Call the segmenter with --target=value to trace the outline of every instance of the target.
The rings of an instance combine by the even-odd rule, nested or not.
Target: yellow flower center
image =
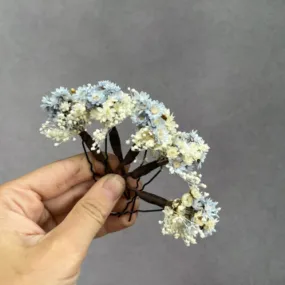
[[[180,162],[176,161],[173,163],[173,164],[175,168],[179,168],[181,166]]]
[[[158,109],[157,107],[153,106],[151,109],[151,113],[155,115],[156,114],[157,114],[159,110]]]
[[[92,98],[95,100],[99,100],[99,98],[98,94],[93,94]]]

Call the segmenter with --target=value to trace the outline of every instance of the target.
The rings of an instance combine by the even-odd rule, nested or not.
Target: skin
[[[122,230],[134,224],[137,217],[135,213],[129,223],[129,215],[119,217],[109,216],[112,211],[121,212],[126,204],[126,199],[122,195],[127,184],[121,176],[112,174],[104,176],[104,166],[100,163],[94,160],[94,167],[99,176],[96,184],[92,179],[90,168],[84,155],[78,155],[73,157],[53,163],[15,180],[0,186],[0,285],[68,285],[75,284],[79,276],[82,263],[94,238],[102,237],[107,234]],[[115,156],[110,155],[109,162],[113,170],[118,166],[118,161]],[[128,187],[135,187],[136,182],[131,179],[127,181]],[[136,201],[135,210],[140,206]]]

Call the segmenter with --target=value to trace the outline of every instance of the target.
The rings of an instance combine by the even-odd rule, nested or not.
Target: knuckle
[[[143,186],[142,182],[140,181],[139,180],[138,186],[138,190],[141,190]]]
[[[75,157],[72,157],[68,159],[64,159],[57,161],[57,162],[60,168],[60,172],[64,173],[64,174],[68,173],[70,175],[63,175],[63,176],[61,181],[55,183],[55,188],[59,191],[61,191],[70,187],[76,183],[81,175],[81,173],[83,169],[83,162],[82,164],[83,159],[81,158],[79,161],[75,160]]]
[[[99,204],[97,200],[96,202],[87,200],[80,204],[83,211],[85,213],[92,219],[97,223],[102,226],[103,226],[104,223],[108,216],[107,212],[105,211],[103,206]]]

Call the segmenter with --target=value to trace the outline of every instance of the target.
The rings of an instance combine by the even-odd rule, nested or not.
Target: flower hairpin
[[[220,208],[208,197],[208,193],[201,191],[207,186],[201,182],[202,175],[197,173],[205,160],[209,147],[196,131],[186,132],[179,131],[173,115],[164,104],[156,100],[151,99],[150,95],[144,92],[139,92],[129,87],[126,93],[117,85],[109,81],[101,81],[94,85],[88,84],[74,89],[58,88],[49,95],[43,97],[41,106],[48,114],[48,120],[42,125],[40,132],[48,138],[53,140],[56,146],[71,140],[76,140],[77,135],[81,137],[83,147],[95,181],[96,177],[92,162],[88,155],[86,148],[91,152],[94,158],[104,164],[106,173],[112,172],[108,162],[108,156],[107,147],[109,138],[113,151],[120,163],[115,172],[121,174],[126,180],[129,176],[137,180],[137,187],[133,189],[128,187],[123,194],[129,199],[123,212],[111,214],[119,216],[129,214],[131,219],[132,214],[136,212],[148,212],[163,211],[164,219],[158,222],[162,225],[162,233],[183,239],[186,245],[195,244],[197,237],[205,238],[215,232],[215,227],[218,221]],[[188,191],[180,198],[169,200],[143,190],[165,167],[171,174],[175,174],[182,178],[188,185]],[[116,126],[122,123],[126,118],[130,118],[135,127],[135,132],[125,141],[130,148],[126,155],[123,155],[120,137]],[[141,210],[133,211],[133,206],[128,210],[130,204],[134,205],[137,196],[151,204],[156,205],[160,209],[150,210]],[[139,189],[139,182],[142,177],[154,171],[156,171],[152,178]],[[95,130],[91,136],[86,129],[95,121],[101,123],[101,128]],[[126,174],[125,166],[136,162],[140,159],[140,165]],[[135,193],[131,200],[131,192]]]

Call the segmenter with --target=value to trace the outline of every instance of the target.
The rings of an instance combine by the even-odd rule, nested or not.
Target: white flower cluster
[[[92,150],[96,150],[97,148],[97,153],[98,153],[102,152],[100,150],[100,145],[102,141],[106,138],[108,131],[108,129],[98,129],[93,132],[94,145],[93,143],[92,148]]]
[[[102,105],[102,106],[95,108],[91,110],[90,115],[91,119],[97,120],[98,121],[102,123],[106,128],[110,129],[115,126],[119,124],[133,113],[132,112],[134,105],[132,101],[130,96],[126,93],[120,92],[121,93],[114,97],[110,96]]]
[[[175,239],[182,238],[187,246],[190,246],[191,243],[196,245],[196,237],[201,231],[200,227],[196,224],[190,221],[184,216],[180,214],[178,214],[170,207],[166,207],[163,211],[164,215],[164,220],[158,223],[163,224],[162,233],[164,235],[173,235]]]
[[[111,96],[103,103],[101,107],[94,108],[90,112],[90,117],[92,120],[96,120],[100,122],[105,127],[100,130],[96,130],[93,134],[94,142],[93,149],[98,148],[100,144],[105,138],[108,132],[108,130],[124,121],[125,119],[131,115],[134,107],[134,103],[129,95],[121,91],[115,96]]]
[[[178,131],[178,124],[175,122],[173,114],[162,103],[152,99],[150,97],[147,93],[143,92],[140,93],[132,88],[131,93],[135,107],[131,116],[132,121],[138,128],[137,132],[131,136],[132,145],[132,149],[138,151],[145,150],[149,150],[157,157],[167,157],[169,162],[166,166],[172,174],[177,174],[185,180],[189,182],[189,172],[191,172],[195,166],[200,168],[206,157],[209,150],[209,146],[204,141],[197,133],[197,131],[193,131],[189,133]]]
[[[43,134],[47,137],[55,141],[56,141],[55,145],[59,145],[60,143],[65,142],[69,140],[79,134],[81,130],[85,129],[87,124],[89,123],[89,115],[86,111],[85,105],[80,102],[70,101],[63,101],[59,106],[57,112],[55,113],[53,118],[45,122],[42,126],[40,130],[41,134]]]
[[[209,148],[202,138],[198,136],[196,130],[188,133],[178,131],[178,124],[175,122],[173,114],[166,108],[164,104],[155,100],[151,99],[147,93],[129,89],[129,94],[123,92],[120,87],[109,81],[100,81],[95,85],[87,84],[71,90],[62,87],[57,89],[48,96],[44,96],[42,103],[42,107],[49,113],[49,120],[41,126],[41,133],[55,141],[56,145],[69,140],[83,131],[94,121],[98,121],[104,126],[93,133],[94,142],[93,149],[99,149],[100,145],[105,138],[111,128],[119,124],[129,117],[136,126],[138,130],[131,137],[132,149],[138,151],[147,150],[155,157],[168,159],[167,167],[172,174],[174,173],[178,175],[188,182],[192,182],[190,173],[195,166],[200,167],[205,158]]]
[[[219,214],[220,208],[217,208],[217,202],[213,202],[208,196],[208,193],[203,193],[199,191],[199,188],[191,186],[189,192],[184,194],[181,199],[175,199],[171,206],[167,206],[163,211],[164,215],[164,220],[159,222],[162,226],[162,235],[172,235],[175,239],[181,238],[187,246],[198,243],[196,242],[197,237],[204,238],[211,235],[215,231],[215,227],[219,219]]]
[[[73,89],[69,90],[62,87],[51,93],[51,96],[45,96],[42,101],[42,108],[48,112],[49,116],[49,120],[42,125],[40,132],[47,137],[56,141],[56,145],[69,140],[83,131],[95,120],[100,122],[104,127],[100,130],[96,130],[93,135],[95,142],[93,148],[99,146],[101,141],[105,138],[109,130],[120,123],[132,114],[134,107],[134,103],[130,95],[125,93],[115,84],[108,81],[102,81],[95,85],[88,84],[80,87],[76,90]]]
[[[149,150],[157,152],[162,156],[163,155],[165,156],[167,149],[171,146],[174,137],[177,131],[178,126],[175,121],[173,114],[171,114],[170,110],[165,107],[163,103],[151,99],[147,93],[143,92],[140,93],[134,89],[132,89],[131,92],[135,107],[132,114],[131,118],[133,123],[137,126],[138,130],[132,137],[133,144],[132,149],[140,151],[143,150]]]
[[[136,126],[136,131],[125,143],[132,144],[131,148],[135,151],[147,150],[156,159],[167,159],[166,166],[171,174],[176,174],[188,183],[190,190],[180,199],[176,199],[171,206],[164,209],[164,217],[162,233],[172,235],[176,238],[182,238],[187,245],[196,243],[196,236],[205,237],[212,234],[215,230],[215,226],[218,221],[218,213],[220,209],[216,208],[217,203],[208,198],[206,193],[200,192],[200,188],[207,188],[201,181],[201,175],[194,170],[200,168],[206,157],[209,147],[195,130],[188,133],[179,131],[173,115],[167,107],[162,103],[152,99],[147,93],[128,88],[129,93],[124,93],[119,86],[109,81],[100,81],[95,85],[87,84],[71,90],[61,87],[52,92],[50,96],[45,96],[42,101],[42,108],[48,112],[49,118],[41,127],[40,132],[54,141],[56,146],[71,139],[85,130],[94,120],[102,123],[102,128],[95,130],[93,134],[94,143],[92,149],[100,153],[100,145],[111,129],[129,117]]]

